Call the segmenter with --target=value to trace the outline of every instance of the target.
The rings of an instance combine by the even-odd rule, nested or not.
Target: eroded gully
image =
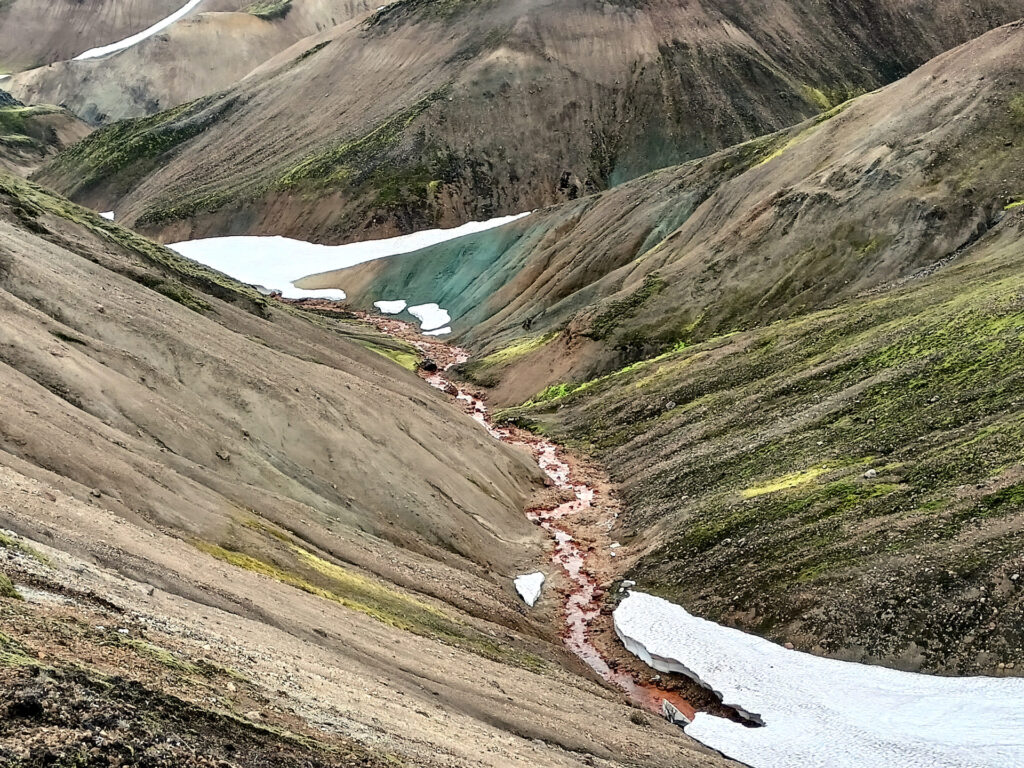
[[[414,345],[437,366],[437,371],[420,373],[430,385],[448,394],[494,438],[529,451],[556,487],[572,493],[573,499],[552,507],[527,510],[527,517],[546,531],[555,543],[550,560],[564,572],[571,586],[564,596],[564,620],[563,639],[566,647],[590,667],[598,676],[625,692],[635,704],[656,714],[668,716],[672,709],[665,707],[666,702],[689,721],[694,717],[695,708],[679,694],[636,679],[632,673],[619,668],[602,654],[591,638],[592,626],[601,613],[601,592],[588,564],[589,552],[575,540],[567,527],[572,518],[593,506],[596,493],[594,488],[575,477],[571,466],[558,446],[552,442],[514,428],[493,425],[484,401],[454,384],[444,371],[470,358],[465,350],[420,335],[413,326],[401,321],[374,315],[363,315],[364,319],[389,335],[400,338]]]

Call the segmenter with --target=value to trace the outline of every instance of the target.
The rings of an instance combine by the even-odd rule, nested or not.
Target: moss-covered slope
[[[993,673],[1001,663],[1024,662],[1024,239],[1024,216],[1018,214],[969,249],[960,264],[884,295],[853,300],[832,309],[687,346],[584,383],[551,388],[527,405],[504,414],[598,456],[622,484],[627,509],[619,534],[624,544],[643,555],[629,577],[699,613],[817,651],[931,670]]]

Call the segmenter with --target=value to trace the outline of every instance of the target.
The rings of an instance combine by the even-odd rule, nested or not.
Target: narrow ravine
[[[527,510],[527,517],[549,533],[554,544],[550,561],[563,570],[571,586],[564,598],[563,612],[565,623],[563,638],[566,647],[603,679],[625,692],[635,704],[653,713],[667,717],[680,716],[692,722],[696,708],[679,694],[636,679],[630,672],[619,669],[602,654],[591,638],[592,625],[601,613],[601,591],[588,565],[588,551],[578,544],[566,526],[567,521],[593,505],[597,493],[593,487],[575,477],[572,467],[555,443],[513,427],[500,427],[492,423],[485,403],[478,397],[457,386],[445,373],[450,367],[470,359],[467,351],[440,341],[423,337],[412,324],[376,315],[364,314],[363,318],[385,333],[414,344],[436,368],[431,371],[421,370],[421,374],[430,385],[452,396],[468,414],[485,427],[492,437],[530,452],[556,488],[570,492],[572,499],[552,507]]]

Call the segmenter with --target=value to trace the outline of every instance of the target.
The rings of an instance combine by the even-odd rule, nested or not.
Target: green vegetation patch
[[[210,311],[211,305],[186,288],[193,287],[208,295],[241,305],[245,309],[265,318],[269,313],[269,301],[254,289],[210,268],[188,259],[169,249],[103,218],[94,212],[81,207],[30,182],[0,173],[0,201],[6,201],[13,212],[28,229],[43,235],[49,234],[45,224],[45,214],[53,215],[82,226],[99,237],[135,255],[142,264],[156,270],[158,274],[120,266],[122,274],[198,312]]]
[[[44,565],[49,565],[50,561],[47,557],[32,547],[4,533],[0,532],[0,548],[16,551],[32,558]]]
[[[40,127],[35,122],[37,118],[62,111],[58,107],[38,105],[30,106],[15,105],[0,108],[0,144],[17,149],[41,149],[45,143],[40,139]]]
[[[847,596],[844,613],[819,622],[807,605],[827,605],[851,579],[870,572],[878,583],[915,584],[912,633],[936,633],[947,650],[962,640],[946,640],[950,594],[935,575],[954,571],[960,579],[984,579],[1006,565],[1024,528],[1024,496],[1020,480],[1024,457],[1024,276],[1020,272],[1021,242],[1009,231],[983,239],[968,257],[930,277],[885,294],[853,299],[838,307],[672,350],[579,385],[556,384],[528,403],[500,413],[601,460],[620,484],[625,505],[621,541],[649,540],[652,529],[664,538],[632,573],[647,588],[716,619],[742,610],[749,627],[765,632],[798,621],[822,638],[823,647],[841,647],[852,634],[878,625],[884,591]],[[980,632],[997,618],[985,617],[969,627]],[[928,658],[944,659],[937,643]],[[863,248],[871,248],[873,237],[863,236]]]
[[[292,0],[262,0],[253,3],[246,7],[243,11],[259,18],[269,21],[284,18],[292,8]]]
[[[378,354],[391,360],[407,370],[413,371],[417,370],[421,357],[419,353],[412,347],[402,348],[395,348],[368,341],[357,340],[357,343]]]
[[[407,167],[383,162],[388,152],[396,146],[410,125],[436,101],[447,93],[447,89],[439,89],[407,108],[386,119],[364,135],[340,143],[331,148],[313,153],[280,174],[276,186],[286,189],[304,187],[320,188],[338,185],[355,186],[369,184],[375,187],[385,202],[392,201],[400,195],[402,188],[411,184],[421,187],[425,196],[429,183],[434,180],[426,169],[417,166]]]
[[[585,335],[598,340],[607,339],[623,321],[631,317],[641,306],[665,287],[665,281],[656,272],[645,277],[643,284],[627,297],[606,303],[602,309],[592,321]]]
[[[508,363],[545,346],[558,336],[558,332],[551,332],[543,335],[532,337],[526,337],[481,359],[480,363],[484,365],[498,365]]]
[[[364,27],[369,30],[385,30],[390,26],[416,21],[447,21],[465,12],[481,5],[486,0],[397,0],[374,12],[364,23]]]
[[[293,543],[287,546],[294,563],[290,567],[257,558],[241,552],[205,542],[194,543],[200,550],[237,567],[263,575],[316,596],[335,602],[364,614],[392,627],[461,647],[491,659],[513,663],[524,668],[542,671],[546,665],[540,657],[505,646],[448,616],[438,608],[387,586],[380,582],[330,562]]]
[[[25,646],[5,633],[0,632],[0,667],[14,667],[30,665],[37,663],[37,661]]]
[[[58,155],[46,170],[47,177],[56,176],[65,182],[64,192],[70,196],[82,193],[102,183],[111,186],[119,193],[126,193],[151,171],[163,163],[166,154],[199,135],[232,111],[238,100],[215,95],[203,98],[148,117],[119,121],[97,131]]]
[[[0,598],[19,600],[23,599],[9,578],[4,574],[0,572]]]
[[[810,483],[829,470],[828,466],[821,466],[787,474],[761,485],[744,488],[740,493],[743,498],[748,499],[763,495],[793,488]]]

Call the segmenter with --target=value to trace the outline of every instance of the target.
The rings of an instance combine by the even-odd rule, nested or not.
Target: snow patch
[[[530,574],[518,576],[514,581],[516,591],[528,606],[533,607],[540,596],[542,588],[546,578],[544,574],[540,572],[536,572]]]
[[[938,677],[824,658],[784,649],[770,641],[693,616],[680,606],[644,593],[631,592],[613,612],[615,630],[627,648],[657,671],[682,673],[718,692],[723,701],[764,724],[757,729],[700,712],[685,732],[707,745],[755,768],[801,768],[826,765],[830,768],[1003,768],[1024,765],[1024,678]]]
[[[344,268],[368,261],[413,251],[451,239],[496,227],[526,216],[529,212],[480,222],[473,222],[451,229],[428,230],[398,237],[333,246],[328,246],[277,236],[238,236],[200,239],[170,244],[170,248],[186,257],[229,275],[240,281],[278,291],[286,298],[327,298],[341,301],[347,297],[343,290],[307,290],[296,288],[293,284],[305,277]]]
[[[185,5],[174,13],[141,32],[114,43],[86,51],[74,58],[76,61],[96,58],[126,49],[156,34],[182,18],[199,5],[202,0],[190,0]]]
[[[383,314],[398,314],[405,310],[407,306],[407,302],[404,300],[389,301],[383,300],[374,302],[374,306]]]
[[[435,303],[428,303],[420,305],[408,307],[408,312],[419,320],[423,331],[429,331],[441,328],[451,322],[451,318],[448,312]]]
[[[115,214],[112,210],[107,212],[101,212],[99,215],[103,218],[108,220],[113,221],[115,217]]]
[[[446,326],[439,329],[428,331],[424,331],[422,335],[430,336],[434,336],[447,335],[452,333],[452,330],[450,326]]]

